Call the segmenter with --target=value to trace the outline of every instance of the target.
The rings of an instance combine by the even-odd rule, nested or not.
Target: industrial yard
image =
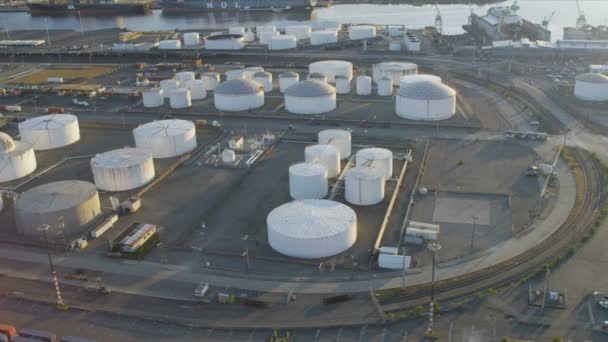
[[[204,335],[209,339],[270,340],[393,340],[454,338],[454,323],[466,339],[498,340],[498,335],[546,340],[549,333],[579,340],[602,340],[603,284],[581,271],[581,282],[590,282],[593,291],[572,282],[564,272],[575,263],[594,262],[590,251],[605,228],[606,118],[606,55],[603,48],[580,43],[573,35],[586,33],[592,43],[597,33],[586,26],[564,29],[564,38],[552,43],[548,17],[539,25],[519,16],[516,6],[490,7],[484,15],[472,14],[462,36],[443,35],[438,5],[435,26],[416,29],[393,25],[286,22],[280,25],[248,25],[217,29],[138,31],[118,28],[81,33],[67,30],[14,31],[0,46],[0,275],[6,278],[0,299],[12,313],[22,303],[46,308],[50,302],[68,318],[76,312],[119,328],[121,318],[130,317],[139,331],[123,340],[141,339],[145,330],[157,330],[155,340],[178,337],[181,328],[189,331],[184,341]],[[587,305],[591,328],[569,333],[558,327],[574,320],[545,310],[565,310],[570,316],[578,305]],[[508,316],[513,324],[481,323],[478,333],[468,326],[483,314]],[[81,335],[98,339],[113,327],[98,327]],[[33,326],[51,330],[51,317]],[[24,315],[6,324],[26,324]],[[58,333],[67,333],[68,327],[57,323]]]

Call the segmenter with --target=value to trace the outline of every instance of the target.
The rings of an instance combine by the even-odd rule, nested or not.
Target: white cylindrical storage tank
[[[340,154],[338,148],[332,145],[314,145],[306,147],[304,152],[305,156],[305,163],[316,163],[320,164],[326,168],[327,172],[327,177],[332,178],[336,177],[341,173]]]
[[[298,74],[294,72],[289,71],[283,73],[279,75],[279,84],[280,92],[283,93],[285,92],[287,88],[294,84],[298,83],[299,79],[299,75]]]
[[[608,101],[608,77],[602,74],[596,73],[588,73],[576,77],[574,90],[574,94],[578,99],[586,101]]]
[[[225,149],[221,154],[222,160],[224,163],[234,163],[236,160],[236,155],[234,151],[229,149]]]
[[[339,94],[346,94],[350,93],[351,89],[351,87],[350,80],[346,77],[342,75],[337,75],[335,78],[336,89],[336,93]]]
[[[243,80],[247,78],[243,69],[237,69],[235,70],[229,70],[225,72],[226,80],[226,81],[235,80]]]
[[[291,35],[277,35],[270,38],[268,45],[269,50],[280,50],[295,49],[297,46],[297,40],[295,36]]]
[[[392,78],[388,77],[383,77],[378,81],[377,90],[379,96],[392,96],[393,94],[393,82]]]
[[[190,90],[185,88],[177,88],[179,89],[174,89],[170,91],[170,107],[176,109],[188,108],[191,107],[191,97]]]
[[[404,76],[411,75],[416,75],[418,68],[416,64],[407,62],[383,62],[372,65],[372,75],[374,83],[378,83],[381,78],[386,77],[390,77],[395,85],[399,84],[400,79]]]
[[[167,79],[165,80],[161,80],[159,83],[160,87],[163,91],[163,94],[164,98],[169,98],[171,90],[173,89],[177,89],[179,87],[179,83],[180,82],[175,79]]]
[[[183,34],[184,44],[186,46],[200,45],[200,37],[199,33],[195,32],[189,32]]]
[[[155,172],[153,160],[151,152],[147,150],[127,147],[102,153],[97,155],[91,159],[90,163],[94,181],[98,189],[106,191],[124,191],[138,188],[149,183],[155,177]]]
[[[206,91],[210,91],[215,90],[215,89],[220,82],[220,74],[217,72],[206,72],[201,75],[201,79],[204,83]]]
[[[406,84],[400,87],[396,99],[396,114],[403,118],[413,120],[434,121],[447,119],[453,116],[456,110],[456,92],[451,88],[441,83],[430,81],[419,81]]]
[[[310,44],[313,45],[320,45],[333,43],[337,43],[338,39],[337,31],[333,30],[320,30],[318,31],[314,31],[310,33]]]
[[[264,72],[264,67],[254,66],[252,67],[248,67],[241,69],[244,78],[248,80],[254,80],[254,75],[259,72]]]
[[[69,114],[52,114],[32,118],[18,124],[21,140],[30,144],[36,150],[48,150],[70,145],[80,140],[80,134],[78,120],[76,116]]]
[[[161,40],[159,43],[159,49],[164,50],[170,50],[177,49],[181,49],[181,41],[179,40]]]
[[[20,195],[16,200],[14,205],[16,222],[18,231],[22,234],[44,240],[44,235],[40,232],[40,227],[45,224],[50,225],[46,235],[51,239],[56,239],[62,236],[70,237],[80,233],[97,220],[101,213],[100,202],[97,189],[93,183],[76,180],[70,180],[50,183],[31,188]]]
[[[400,39],[390,39],[389,42],[389,51],[400,51],[402,47],[402,40]]]
[[[428,81],[442,83],[442,81],[441,77],[435,75],[427,74],[418,74],[414,75],[410,75],[402,76],[399,81],[399,87],[401,87],[409,83],[420,81]]]
[[[320,73],[312,73],[307,76],[307,78],[308,80],[315,81],[323,83],[327,83],[327,76],[324,75]]]
[[[320,199],[293,201],[280,206],[271,211],[267,217],[268,241],[271,247],[277,252],[290,257],[309,259],[317,259],[329,257],[343,252],[350,248],[355,242],[357,237],[357,220],[355,212],[346,205],[333,201]]]
[[[229,27],[229,34],[236,34],[243,35],[245,32],[245,28],[241,26],[236,26],[232,27]]]
[[[371,25],[358,25],[354,26],[351,26],[349,30],[349,39],[352,40],[370,39],[375,37],[376,35],[376,27]]]
[[[244,48],[245,44],[243,35],[233,34],[223,34],[210,36],[205,37],[205,48],[209,50],[239,50]]]
[[[340,157],[344,160],[344,159],[348,159],[351,155],[351,134],[349,131],[340,129],[329,129],[318,132],[318,144],[328,144],[337,147],[340,153]]]
[[[320,73],[327,76],[328,82],[333,83],[335,82],[335,76],[340,75],[344,76],[351,81],[353,78],[353,65],[351,62],[338,60],[328,60],[311,63],[309,66],[309,73]]]
[[[371,95],[372,89],[372,78],[369,76],[358,76],[356,80],[356,94],[359,95]]]
[[[264,105],[264,95],[263,86],[257,82],[243,79],[239,79],[237,80],[232,80],[221,83],[216,89],[214,93],[214,102],[216,109],[224,111],[243,111],[258,108]]]
[[[334,87],[326,83],[308,80],[303,80],[287,88],[284,94],[285,100],[285,109],[291,113],[300,114],[316,114],[328,112],[336,108],[336,92]]]
[[[142,94],[143,102],[143,106],[147,108],[153,108],[162,106],[164,103],[163,89],[159,88],[151,88],[149,89],[145,89]]]
[[[372,167],[378,169],[385,178],[388,179],[392,178],[393,172],[393,154],[390,150],[383,148],[372,148],[366,148],[359,150],[356,154],[356,167]]]
[[[30,144],[25,142],[15,141],[6,133],[0,132],[0,183],[12,181],[26,176],[32,173],[36,169],[37,165],[34,150]]]
[[[182,71],[184,72],[179,72],[175,74],[175,77],[181,87],[186,87],[186,82],[193,80],[195,80],[195,74],[194,72],[186,71]]]
[[[285,27],[285,32],[286,34],[295,36],[298,40],[302,39],[306,39],[310,38],[311,30],[311,26],[307,25],[291,25],[293,26],[289,26]]]
[[[289,179],[290,193],[291,197],[297,200],[302,199],[319,199],[325,197],[328,191],[328,176],[327,171],[323,165],[314,163],[298,163],[289,167]]]
[[[206,91],[205,82],[201,80],[191,80],[186,82],[186,87],[190,92],[191,101],[192,100],[200,100],[206,98]]]
[[[244,42],[253,42],[255,39],[255,34],[251,31],[247,31],[242,34]]]
[[[139,126],[133,130],[136,147],[145,149],[151,152],[154,158],[166,158],[179,156],[195,149],[197,145],[195,126],[191,121],[173,119],[171,120],[163,120],[150,122]]]
[[[277,30],[275,26],[257,26],[256,29],[257,38],[260,39],[260,37],[261,33],[266,32],[277,32]]]
[[[269,44],[269,43],[272,38],[280,35],[280,33],[275,31],[265,31],[258,33],[259,42],[262,44]]]
[[[345,200],[350,203],[356,205],[372,205],[380,203],[384,199],[385,191],[385,178],[378,169],[370,167],[361,167],[357,166],[346,171],[345,178]]]
[[[271,92],[273,88],[272,78],[272,74],[268,72],[262,71],[255,73],[253,79],[254,81],[259,83],[263,86],[264,90],[264,92]]]

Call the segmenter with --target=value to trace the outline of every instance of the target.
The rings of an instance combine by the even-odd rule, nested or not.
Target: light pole
[[[432,252],[432,267],[431,290],[429,308],[429,320],[427,330],[427,335],[433,333],[434,313],[434,306],[435,302],[434,297],[434,291],[435,271],[435,267],[436,253],[441,249],[441,245],[436,242],[432,242],[427,245],[427,249]]]
[[[476,224],[478,217],[473,215],[472,217],[473,221],[473,224],[471,238],[470,250],[470,254],[473,254],[474,248],[474,241],[476,228]]]
[[[56,309],[63,311],[70,309],[68,305],[64,304],[61,294],[57,276],[53,262],[51,253],[49,240],[48,237],[47,232],[50,227],[48,224],[42,224],[39,229],[41,230],[45,238],[48,257],[55,290],[56,294]]]

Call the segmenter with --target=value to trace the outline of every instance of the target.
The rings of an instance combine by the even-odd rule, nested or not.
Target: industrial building
[[[309,200],[293,201],[276,208],[269,213],[267,218],[268,242],[274,250],[284,255],[297,258],[316,259],[332,256],[344,252],[354,244],[357,238],[357,218],[355,212],[346,205],[334,201],[319,199],[321,200]]]
[[[22,141],[26,142],[33,146],[34,150],[44,151],[54,149],[70,145],[80,140],[80,131],[77,117],[70,114],[52,114],[32,118],[18,124],[19,131]]]
[[[61,236],[70,236],[80,233],[97,219],[101,213],[100,202],[97,189],[94,184],[82,181],[72,180],[68,181],[62,181],[41,185],[28,190],[20,195],[16,200],[14,205],[16,222],[18,231],[22,234],[39,239],[43,237],[41,230],[42,225],[49,225],[48,237],[54,239]]]
[[[399,117],[412,120],[433,121],[444,120],[454,116],[456,109],[456,92],[451,88],[441,83],[430,81],[416,81],[404,85],[399,88],[396,98],[396,112]]]
[[[195,149],[197,145],[196,137],[195,126],[191,121],[181,120],[173,119],[175,120],[163,120],[150,122],[139,126],[133,130],[133,134],[136,147],[152,152],[153,158],[167,158],[179,156]]]
[[[150,182],[155,177],[155,172],[152,154],[150,151],[136,148],[121,148],[123,149],[114,150],[99,154],[90,160],[94,181],[98,189],[108,191],[124,191],[134,189],[142,186]]]

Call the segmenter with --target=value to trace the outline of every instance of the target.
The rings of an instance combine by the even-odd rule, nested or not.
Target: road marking
[[[337,330],[336,342],[338,342],[339,341],[342,334],[343,328],[339,328],[338,332]]]
[[[321,331],[321,329],[317,329],[316,333],[315,334],[314,339],[316,342],[319,338]]]

